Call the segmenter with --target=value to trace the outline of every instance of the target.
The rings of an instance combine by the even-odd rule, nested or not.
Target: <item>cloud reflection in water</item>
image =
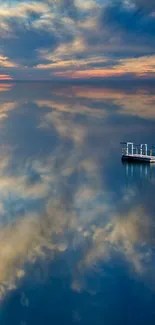
[[[126,125],[126,137],[131,131],[131,126],[124,118],[124,113],[133,116],[134,108],[132,109],[134,100],[140,98],[143,102],[143,112],[137,108],[136,114],[137,134],[133,135],[138,137],[138,128],[143,128],[146,117],[145,129],[150,132],[150,120],[153,116],[152,103],[154,99],[154,94],[143,91],[143,97],[138,92],[126,95],[125,90],[116,92],[111,89],[96,89],[91,90],[78,87],[66,88],[49,90],[48,94],[35,94],[25,95],[25,89],[23,85],[23,103],[16,86],[5,100],[1,101],[0,114],[6,114],[6,118],[1,121],[1,132],[5,137],[5,144],[1,140],[0,179],[0,215],[1,219],[0,238],[0,294],[2,299],[8,291],[15,289],[26,275],[26,264],[33,264],[39,259],[44,261],[48,258],[52,261],[57,256],[64,254],[67,260],[67,251],[78,256],[71,263],[70,273],[72,278],[71,289],[79,291],[83,289],[84,283],[82,279],[89,270],[97,271],[99,263],[110,263],[115,255],[126,261],[132,270],[143,278],[152,267],[153,260],[154,230],[154,223],[152,214],[146,208],[145,197],[143,203],[137,195],[135,188],[126,187],[125,182],[121,181],[117,185],[117,192],[114,184],[117,179],[117,172],[122,175],[121,163],[111,161],[112,153],[118,152],[118,145],[124,133],[124,121]],[[36,147],[38,133],[42,138],[50,136],[45,149],[42,144],[40,152],[29,155],[25,150],[26,146]],[[33,121],[24,138],[20,136],[26,119]],[[12,130],[16,130],[17,136],[13,139]],[[9,128],[9,123],[13,123],[13,129]],[[111,180],[114,174],[116,179]],[[18,124],[20,115],[20,127]],[[120,159],[117,153],[116,158]]]

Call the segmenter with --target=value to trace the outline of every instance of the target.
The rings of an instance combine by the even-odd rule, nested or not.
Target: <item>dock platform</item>
[[[135,162],[133,161],[138,162],[138,161],[140,162],[155,163],[155,156],[144,155],[136,154],[130,155],[132,154],[125,155],[127,154],[123,154],[122,156],[122,160],[125,160]]]
[[[122,160],[125,161],[125,160],[127,161],[136,162],[155,163],[155,145],[141,144],[135,144],[132,142],[121,142],[122,146],[123,144],[122,153]]]

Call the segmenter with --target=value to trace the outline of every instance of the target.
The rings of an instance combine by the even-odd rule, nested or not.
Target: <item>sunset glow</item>
[[[1,39],[0,50],[0,80],[36,80],[79,79],[114,78],[155,79],[155,43],[154,39],[155,17],[155,10],[153,0],[148,1],[144,0],[125,0],[113,1],[87,0],[83,1],[79,0],[60,0],[56,1],[44,0],[43,2],[30,0],[13,1],[1,1],[0,12],[0,35]]]

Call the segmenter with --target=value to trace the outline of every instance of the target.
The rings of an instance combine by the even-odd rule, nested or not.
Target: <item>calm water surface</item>
[[[120,87],[65,85],[55,85],[48,83],[22,83],[20,84],[0,84],[0,305],[0,325],[38,325],[65,324],[98,325],[155,324],[155,188],[155,165],[122,164],[120,141],[130,141],[155,144],[155,87]]]

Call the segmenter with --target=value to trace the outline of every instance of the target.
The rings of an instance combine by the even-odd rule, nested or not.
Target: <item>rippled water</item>
[[[137,143],[155,143],[155,88],[138,86],[129,87],[103,86],[55,85],[48,83],[22,83],[18,84],[0,84],[0,305],[0,325],[34,325],[69,324],[94,325],[155,324],[155,271],[155,200],[154,196],[155,182],[155,165],[135,164],[122,164],[120,141],[133,141]]]

